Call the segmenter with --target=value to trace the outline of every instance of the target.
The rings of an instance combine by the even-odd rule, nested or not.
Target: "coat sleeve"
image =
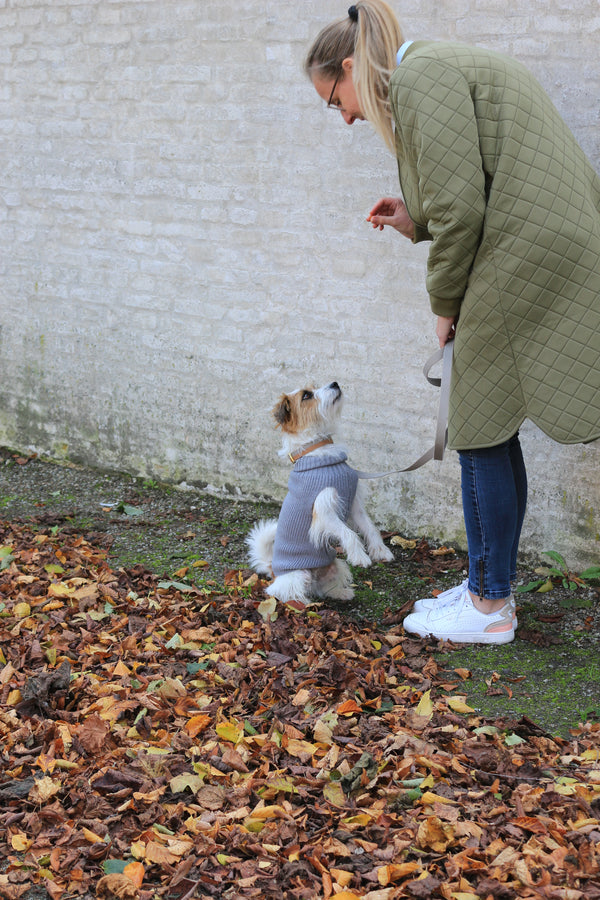
[[[429,234],[432,240],[428,261],[426,282],[432,309],[436,315],[453,316],[458,314],[476,252],[481,238],[486,204],[485,181],[474,106],[466,77],[454,67],[425,57],[408,58],[398,67],[390,85],[390,99],[405,163],[414,170]]]

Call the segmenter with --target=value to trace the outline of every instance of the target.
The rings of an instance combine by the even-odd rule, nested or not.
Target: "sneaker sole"
[[[514,629],[502,632],[475,633],[465,634],[464,632],[456,634],[451,633],[441,634],[435,634],[425,628],[419,628],[416,626],[405,627],[405,631],[424,637],[432,637],[438,640],[447,640],[456,643],[504,644],[512,642],[515,636]]]
[[[422,601],[415,601],[411,613],[429,612],[432,609],[437,605],[434,601],[430,604],[427,604]],[[513,616],[513,628],[516,632],[518,625],[518,621],[516,613]]]

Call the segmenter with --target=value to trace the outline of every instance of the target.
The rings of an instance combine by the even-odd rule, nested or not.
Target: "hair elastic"
[[[351,20],[355,23],[359,22],[358,21],[358,11],[357,6],[353,5],[349,7],[348,11],[348,15]]]

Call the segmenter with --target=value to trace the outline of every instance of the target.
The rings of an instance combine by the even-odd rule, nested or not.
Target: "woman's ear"
[[[345,73],[351,73],[353,68],[353,57],[346,57],[342,63],[342,67]]]

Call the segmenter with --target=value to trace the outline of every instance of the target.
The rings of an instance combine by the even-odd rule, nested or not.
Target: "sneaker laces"
[[[429,611],[428,617],[435,618],[443,613],[444,617],[445,616],[463,606],[467,600],[472,603],[468,589],[468,582],[466,579],[462,584],[453,589],[452,593],[448,592],[443,605],[435,606]]]
[[[464,591],[468,586],[468,579],[465,579],[462,583],[439,594],[435,599],[437,601],[441,601],[445,604],[454,602],[456,598],[460,597]]]

